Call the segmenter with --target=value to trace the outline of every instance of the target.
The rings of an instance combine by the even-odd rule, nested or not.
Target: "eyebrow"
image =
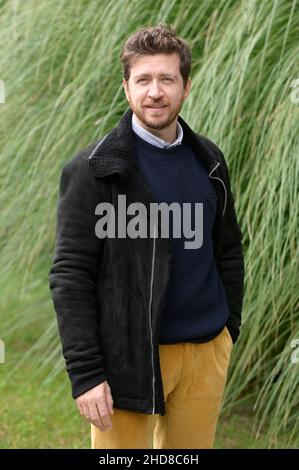
[[[158,75],[162,77],[167,77],[176,78],[176,75],[173,75],[169,73],[162,73]],[[150,77],[151,75],[147,73],[143,73],[143,74],[138,75],[134,77],[135,80],[139,78],[146,77]]]

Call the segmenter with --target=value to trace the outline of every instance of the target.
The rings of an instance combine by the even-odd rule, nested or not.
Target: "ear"
[[[189,76],[187,81],[184,93],[184,99],[186,99],[189,94],[191,87],[191,77]]]
[[[127,100],[129,101],[128,90],[128,82],[124,79],[126,78],[123,78],[122,82],[122,86],[123,85]]]

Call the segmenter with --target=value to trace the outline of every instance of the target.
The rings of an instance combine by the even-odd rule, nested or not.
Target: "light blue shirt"
[[[147,142],[160,148],[167,148],[174,147],[182,143],[183,135],[183,131],[182,127],[177,120],[177,136],[176,140],[172,143],[170,143],[156,136],[141,126],[137,121],[134,112],[132,115],[132,128],[134,132]]]

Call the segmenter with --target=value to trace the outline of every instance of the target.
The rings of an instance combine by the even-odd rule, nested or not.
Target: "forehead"
[[[131,75],[134,77],[141,74],[147,74],[157,76],[160,74],[170,73],[177,74],[180,68],[180,59],[178,54],[174,52],[175,53],[167,54],[162,53],[150,55],[146,55],[139,57],[132,62],[131,69]]]

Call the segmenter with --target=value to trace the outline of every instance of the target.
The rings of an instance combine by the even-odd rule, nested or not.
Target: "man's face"
[[[180,72],[180,61],[178,53],[167,54],[160,53],[153,55],[145,55],[135,60],[132,65],[130,75],[128,82],[123,78],[123,84],[128,101],[132,110],[140,121],[148,130],[157,129],[164,129],[170,126],[176,119],[182,107],[183,102],[190,92],[191,81],[189,76],[185,89],[183,85],[183,79]]]

